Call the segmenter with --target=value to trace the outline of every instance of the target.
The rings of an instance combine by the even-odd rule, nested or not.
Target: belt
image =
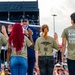
[[[39,59],[54,59],[54,57],[52,56],[39,56]]]

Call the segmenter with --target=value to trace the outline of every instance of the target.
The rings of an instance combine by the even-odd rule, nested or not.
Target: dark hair
[[[75,23],[75,12],[70,15],[70,16],[74,23]]]
[[[23,19],[25,18],[21,19],[21,22],[28,22],[28,19]]]
[[[43,26],[42,24],[42,32],[44,32],[44,29],[47,28],[49,32],[49,28],[48,25],[44,24]]]

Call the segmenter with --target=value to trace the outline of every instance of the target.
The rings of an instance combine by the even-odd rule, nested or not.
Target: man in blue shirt
[[[21,19],[21,24],[23,27],[23,29],[24,35],[28,37],[31,41],[31,42],[35,43],[36,40],[38,36],[35,34],[36,30],[34,27],[30,27],[29,25],[29,21],[26,19]],[[33,71],[35,63],[35,50],[28,47],[27,51],[28,55],[28,75],[33,75]],[[29,33],[30,32],[32,33]],[[30,37],[30,35],[31,35],[31,36]]]

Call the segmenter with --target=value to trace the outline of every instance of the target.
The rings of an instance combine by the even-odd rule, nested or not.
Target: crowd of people
[[[72,26],[70,26],[64,29],[62,35],[61,34],[62,40],[62,44],[60,45],[59,43],[58,36],[56,32],[54,33],[54,37],[52,37],[48,35],[49,29],[48,25],[47,24],[43,24],[40,29],[40,36],[39,36],[34,32],[36,32],[36,28],[32,27],[29,26],[29,21],[26,19],[25,18],[21,19],[21,23],[16,23],[13,25],[8,25],[8,28],[6,28],[3,24],[2,27],[0,35],[0,68],[1,75],[75,75],[74,66],[75,68],[75,53],[74,55],[75,51],[75,13],[72,13],[70,17],[71,18],[71,22]],[[6,46],[7,51],[6,51],[7,53],[5,57],[4,64],[5,65],[1,64],[2,62],[3,64],[3,60],[1,60],[2,55],[1,54],[1,48],[2,46]],[[64,54],[66,49],[66,45],[67,45],[68,55],[67,59]],[[6,66],[5,64],[6,62]]]

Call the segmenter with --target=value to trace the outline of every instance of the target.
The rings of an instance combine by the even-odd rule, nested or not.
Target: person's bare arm
[[[32,46],[31,44],[30,48],[34,48],[34,44],[32,36],[32,30],[29,28],[28,27],[29,38],[32,43]]]
[[[35,67],[39,73],[39,69],[38,60],[38,51],[35,51],[35,59],[36,57]]]
[[[2,29],[1,30],[4,36],[8,39],[9,38],[7,34],[6,29],[4,25],[2,25]]]
[[[11,52],[8,48],[7,55],[7,63],[9,63],[11,54]]]
[[[66,48],[66,38],[62,38],[62,63],[64,60],[64,55]]]
[[[39,69],[38,63],[39,65],[38,61],[39,51],[39,45],[38,40],[37,38],[35,45],[35,59],[36,57],[35,68],[37,68],[39,71]]]
[[[33,34],[31,29],[29,28],[28,27],[28,31],[29,35],[28,33],[30,41],[33,43],[34,43],[33,40],[32,36]]]
[[[35,51],[36,62],[35,65],[38,66],[38,51]]]

